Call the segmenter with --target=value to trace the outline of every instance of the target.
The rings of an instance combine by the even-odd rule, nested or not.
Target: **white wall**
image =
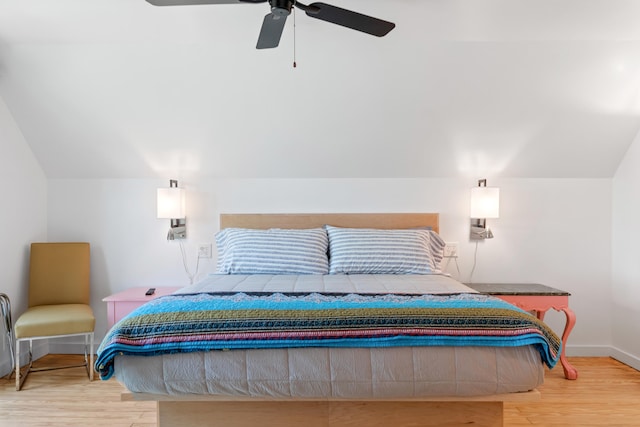
[[[0,292],[8,295],[11,301],[14,320],[27,307],[27,288],[29,244],[34,241],[44,241],[46,237],[46,201],[47,181],[41,168],[23,137],[4,101],[0,97],[0,197],[2,201],[0,208],[0,225],[2,229],[2,239],[0,239]],[[0,340],[0,375],[7,372],[10,367],[10,357],[5,347],[4,340]],[[47,348],[41,349],[36,348],[36,354],[44,352]]]
[[[640,370],[640,253],[638,249],[640,216],[640,134],[636,138],[619,167],[613,181],[612,260],[612,305],[611,309],[613,330],[612,337],[614,346],[617,352],[616,357]]]
[[[611,344],[610,312],[602,309],[602,302],[610,299],[610,265],[611,179],[489,179],[489,184],[501,187],[501,219],[489,221],[496,238],[479,244],[473,281],[539,282],[570,291],[572,305],[578,320],[570,341],[569,354],[602,355]],[[458,179],[352,179],[192,180],[186,179],[179,182],[188,189],[188,239],[186,244],[189,266],[194,269],[197,243],[213,242],[213,235],[218,229],[218,214],[226,212],[441,212],[441,234],[446,240],[460,242],[460,280],[468,281],[474,254],[474,244],[468,241],[469,223],[468,214],[469,188],[476,183]],[[107,309],[101,299],[114,292],[136,286],[151,287],[189,284],[182,266],[178,243],[165,241],[168,221],[155,219],[155,190],[168,184],[167,180],[53,180],[49,181],[48,202],[49,206],[48,231],[51,240],[86,240],[92,243],[92,304],[98,318],[97,335],[105,334]],[[564,323],[562,316],[549,314],[549,323],[561,334]],[[200,263],[200,276],[215,270],[215,260],[208,260]],[[457,277],[455,265],[451,264],[447,270]]]

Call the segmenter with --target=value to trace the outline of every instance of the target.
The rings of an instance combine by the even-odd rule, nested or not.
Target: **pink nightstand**
[[[154,294],[146,297],[145,292],[150,288],[136,287],[114,294],[102,299],[103,302],[107,302],[107,307],[108,329],[110,329],[115,323],[138,307],[155,298],[173,293],[181,287],[157,287]]]
[[[543,321],[546,311],[552,308],[557,311],[564,311],[566,318],[566,322],[562,337],[562,349],[560,359],[566,378],[572,380],[577,379],[578,374],[576,369],[569,363],[565,355],[565,350],[568,337],[576,322],[576,317],[573,311],[569,307],[569,299],[570,293],[551,287],[539,284],[495,283],[476,283],[470,284],[465,284],[481,293],[495,296],[520,308],[527,311],[535,311],[539,319]]]

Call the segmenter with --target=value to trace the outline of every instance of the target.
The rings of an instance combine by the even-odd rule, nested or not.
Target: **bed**
[[[503,401],[539,399],[536,389],[544,380],[543,362],[552,367],[557,361],[561,343],[557,336],[533,316],[496,299],[482,295],[444,275],[437,274],[437,243],[432,235],[438,232],[438,214],[385,214],[221,215],[221,232],[217,239],[220,269],[234,274],[219,274],[141,307],[112,328],[100,348],[95,368],[105,380],[113,375],[128,388],[122,399],[158,400],[158,425],[275,426],[304,424],[323,426],[384,425],[462,425],[502,426]],[[256,244],[264,238],[275,239],[272,230],[301,230],[303,246],[285,245],[294,249],[280,256],[277,268],[229,250],[233,242]],[[371,265],[371,247],[352,246],[373,240],[366,230],[373,230],[374,238],[397,239],[400,234],[427,239],[422,248],[407,254],[399,251],[396,258],[388,253]],[[324,246],[307,248],[308,242],[320,241],[323,232],[328,235],[330,259]],[[424,250],[428,257],[412,259],[413,253]],[[149,331],[150,325],[164,323],[164,329]],[[299,253],[313,253],[313,258],[298,259]],[[272,254],[279,251],[270,246],[265,250]],[[148,335],[135,336],[140,329]],[[353,256],[362,250],[365,257]]]

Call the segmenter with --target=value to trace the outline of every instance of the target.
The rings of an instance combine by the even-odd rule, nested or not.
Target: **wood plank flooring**
[[[560,366],[546,373],[545,384],[539,388],[543,399],[538,403],[522,405],[516,403],[505,405],[505,426],[565,426],[569,427],[606,426],[610,427],[625,426],[640,426],[640,372],[613,359],[607,358],[570,358],[571,363],[578,371],[578,379],[574,381],[566,380]]]
[[[20,392],[15,392],[15,376],[9,381],[5,379],[0,380],[0,426],[4,427],[69,426],[156,427],[156,404],[152,402],[120,402],[120,394],[124,388],[115,380],[106,381],[96,380],[90,383],[84,367],[52,371],[31,373],[25,382]],[[82,362],[82,356],[72,355],[48,355],[34,362],[34,367],[47,366],[61,366]]]
[[[31,374],[20,392],[15,392],[15,380],[0,379],[0,427],[69,426],[156,427],[156,408],[154,402],[120,402],[122,386],[114,380],[89,382],[82,367],[72,369]],[[536,426],[570,427],[599,426],[640,426],[640,372],[610,358],[570,358],[572,364],[578,369],[579,377],[577,381],[564,380],[562,368],[557,368],[547,373],[546,382],[540,389],[542,400],[534,403],[506,403],[505,427]],[[40,366],[64,365],[78,360],[78,356],[50,355],[36,362]]]

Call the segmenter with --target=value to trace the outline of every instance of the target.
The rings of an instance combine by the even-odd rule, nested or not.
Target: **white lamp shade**
[[[181,219],[186,217],[185,202],[185,192],[183,188],[172,187],[170,188],[161,188],[157,189],[157,218],[162,219]]]
[[[470,218],[499,218],[499,188],[493,187],[473,187],[471,191]]]

